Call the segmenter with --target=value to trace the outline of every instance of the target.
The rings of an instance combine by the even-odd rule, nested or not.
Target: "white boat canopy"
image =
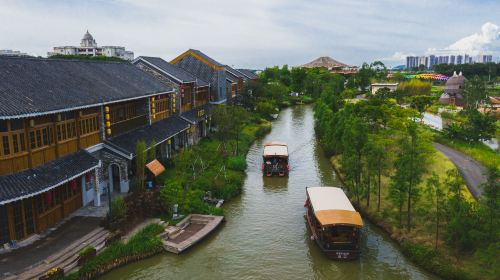
[[[270,156],[277,156],[288,157],[288,148],[286,143],[280,142],[269,142],[271,143],[266,143],[264,146],[264,150],[263,154],[265,157]]]
[[[361,217],[352,205],[342,189],[335,187],[307,187],[307,193],[308,197],[317,219],[323,226],[332,225],[350,225],[360,227],[363,225]]]

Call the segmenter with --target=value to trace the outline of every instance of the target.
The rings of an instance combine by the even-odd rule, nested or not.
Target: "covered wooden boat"
[[[164,233],[160,234],[165,250],[167,251],[178,254],[186,250],[194,245],[205,237],[218,227],[225,218],[222,216],[218,216],[195,214],[190,214],[175,226],[167,226]]]
[[[288,176],[289,171],[288,152],[288,147],[286,143],[282,142],[269,142],[264,145],[262,170],[265,176]]]
[[[360,214],[354,208],[341,188],[333,187],[309,187],[306,189],[307,195],[307,199],[304,206],[307,208],[306,217],[307,222],[312,234],[311,239],[312,237],[320,248],[328,257],[339,260],[350,260],[359,258],[361,229],[363,224]]]

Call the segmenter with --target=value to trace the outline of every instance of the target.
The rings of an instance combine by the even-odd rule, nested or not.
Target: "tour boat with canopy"
[[[264,175],[269,176],[288,176],[289,171],[288,154],[288,147],[286,143],[282,142],[278,142],[269,142],[264,145],[263,158],[262,170]]]
[[[311,238],[315,240],[317,244],[320,248],[328,257],[339,260],[352,260],[359,257],[360,249],[360,239],[363,222],[360,215],[354,208],[341,188],[333,187],[306,187],[307,197],[304,205],[307,209],[306,218],[309,227],[312,233]]]

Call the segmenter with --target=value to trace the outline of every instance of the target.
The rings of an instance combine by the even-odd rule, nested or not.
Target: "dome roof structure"
[[[97,46],[96,42],[93,37],[89,32],[88,30],[87,30],[83,37],[81,41],[81,46],[84,47],[95,47]]]
[[[453,75],[453,76],[448,79],[445,85],[445,89],[444,92],[449,95],[452,96],[459,95],[462,93],[466,79],[462,74],[461,72],[457,75],[455,71]]]

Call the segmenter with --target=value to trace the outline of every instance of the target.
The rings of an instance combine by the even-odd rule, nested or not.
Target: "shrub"
[[[133,236],[131,238],[128,243],[125,244],[120,241],[115,242],[110,245],[101,253],[87,262],[80,268],[78,272],[74,273],[63,278],[64,279],[86,279],[95,278],[110,269],[112,269],[114,264],[126,263],[126,259],[131,260],[138,259],[143,256],[149,256],[155,253],[160,253],[163,249],[163,245],[158,235],[164,230],[163,226],[156,224],[151,224]]]
[[[111,202],[111,211],[112,219],[116,221],[119,220],[124,219],[126,215],[127,211],[127,206],[123,198],[123,197],[118,196],[118,197],[113,198]]]
[[[255,135],[257,138],[261,138],[271,131],[271,126],[269,125],[260,125],[257,129],[255,133]]]
[[[246,162],[245,157],[241,156],[237,156],[233,157],[230,157],[228,158],[227,167],[230,169],[237,171],[245,171],[245,170],[247,166]]]
[[[79,255],[82,256],[86,255],[95,250],[95,247],[91,245],[89,245],[87,246],[81,250],[80,249]]]

